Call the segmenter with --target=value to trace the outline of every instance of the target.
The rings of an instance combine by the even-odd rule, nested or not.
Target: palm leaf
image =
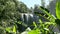
[[[59,20],[60,18],[60,0],[57,0],[56,7],[56,15]]]

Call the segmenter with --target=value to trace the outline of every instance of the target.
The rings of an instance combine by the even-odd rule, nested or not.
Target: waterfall
[[[27,24],[34,22],[33,21],[33,14],[31,13],[21,13],[21,17],[22,21],[23,22]]]

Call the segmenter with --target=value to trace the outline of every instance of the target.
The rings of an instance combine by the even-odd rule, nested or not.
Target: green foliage
[[[35,29],[37,30],[32,30],[27,33],[29,34],[40,34],[40,30],[39,32],[40,29]]]
[[[39,21],[39,24],[36,24],[34,21],[33,24],[35,27],[34,29],[28,32],[28,34],[49,34],[53,34],[53,33],[52,29],[49,29],[49,28],[51,25],[56,26],[56,23],[48,22],[42,22],[41,18]],[[52,33],[50,33],[50,32],[51,32]]]
[[[13,27],[13,32],[16,33],[16,26]]]
[[[37,26],[35,22],[33,22],[33,24],[35,27],[36,29]]]
[[[17,29],[18,27],[16,26],[17,24],[16,23],[23,25],[23,26],[27,27],[27,25],[19,21],[18,19],[20,19],[20,13],[27,13],[27,11],[29,11],[29,10],[25,4],[21,2],[18,2],[17,0],[0,0],[0,34],[9,34],[9,33],[16,34],[18,31]],[[49,22],[44,22],[41,19],[39,20],[39,24],[36,24],[36,22],[33,22],[33,26],[35,26],[34,29],[28,32],[28,34],[54,34],[54,32],[52,31],[52,29],[49,28],[51,25],[54,26],[54,27],[57,26],[59,24],[60,25],[59,21],[60,22],[60,12],[59,12],[60,11],[60,2],[59,2],[60,0],[57,1],[57,3],[56,3],[56,15],[57,17],[55,17],[49,13],[48,13],[49,10],[46,9],[46,8],[43,7],[39,7],[39,8],[37,7],[39,10],[42,10],[44,12],[44,14],[48,15],[49,18],[45,17],[44,15],[43,17],[46,19],[49,20]],[[38,16],[42,16],[40,13],[37,13]],[[37,11],[35,6],[35,9],[33,10]],[[56,24],[58,24],[56,25]],[[30,10],[31,11],[31,10]],[[8,33],[7,33],[8,32]]]
[[[60,0],[57,0],[56,7],[56,15],[59,20],[60,18]]]
[[[43,8],[39,7],[39,9],[43,11],[44,13],[48,15],[49,18],[45,18],[52,22],[56,22],[55,21],[56,18],[52,15],[49,13],[48,12],[48,8],[47,11],[45,7],[45,10],[43,6]]]
[[[17,10],[21,13],[27,13],[29,9],[27,7],[23,2],[19,2],[18,7],[17,5]]]
[[[60,22],[60,12],[59,11],[60,11],[60,8],[59,7],[60,5],[59,4],[60,2],[58,0],[56,5],[56,15],[57,17],[54,17],[54,16],[47,12],[47,10],[43,9],[44,7],[43,8],[39,7],[39,9],[41,9],[43,12],[48,15],[49,18],[48,19],[50,22],[45,22],[44,23],[41,20],[38,21],[40,22],[40,26],[36,28],[36,29],[40,27],[42,27],[39,29],[42,34],[49,34],[50,33],[50,34],[55,34],[53,33],[52,29],[49,29],[49,27],[50,25],[53,25],[54,27],[58,25],[60,25],[59,21]],[[34,33],[34,31],[29,32],[29,34],[31,33],[31,34],[35,34],[35,33],[38,34],[38,33],[36,33],[36,32]],[[38,15],[41,16],[41,14],[37,13]],[[35,28],[37,25],[34,23]],[[47,19],[47,18],[46,18]]]
[[[60,19],[56,19],[55,21],[57,25],[60,25]]]
[[[13,32],[13,33],[16,33],[17,32],[15,23],[18,23],[19,20],[18,19],[20,19],[21,14],[20,13],[23,12],[22,10],[26,11],[27,9],[26,5],[24,3],[20,3],[18,0],[0,0],[0,25],[1,27],[0,26],[1,30],[5,31],[6,34]],[[2,34],[3,32],[0,33],[0,34]],[[22,6],[23,8],[20,7]],[[6,33],[7,31],[8,33]],[[22,5],[19,4],[22,4]],[[18,9],[20,9],[18,10]],[[19,11],[19,10],[21,10]],[[19,23],[20,24],[20,23]]]
[[[58,24],[56,25],[60,25],[60,0],[57,0],[56,5],[56,13],[57,19],[54,21]]]
[[[11,28],[9,26],[8,28],[7,26],[6,31],[10,33],[11,32]]]
[[[17,28],[16,30],[16,25],[12,26],[14,27],[7,27],[5,28],[6,32],[10,33],[14,34],[12,33],[16,34]]]

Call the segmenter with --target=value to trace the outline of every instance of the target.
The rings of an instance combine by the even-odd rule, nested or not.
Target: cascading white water
[[[21,18],[23,22],[28,24],[29,23],[33,22],[33,18],[34,18],[32,13],[21,13]]]

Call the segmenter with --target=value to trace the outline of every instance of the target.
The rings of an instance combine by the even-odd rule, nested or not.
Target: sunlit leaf
[[[13,27],[13,32],[16,33],[16,26]]]
[[[6,31],[10,33],[11,32],[11,28],[9,26],[8,28],[7,26]]]
[[[30,34],[40,34],[40,33],[39,29],[35,29],[37,30],[32,30],[29,32],[27,33]]]
[[[37,26],[35,22],[34,21],[33,24],[36,28]]]
[[[56,7],[56,15],[59,20],[60,18],[60,0],[57,0]]]
[[[40,21],[38,22],[43,23],[41,19],[38,20]]]
[[[50,30],[47,28],[43,28],[48,31]]]

